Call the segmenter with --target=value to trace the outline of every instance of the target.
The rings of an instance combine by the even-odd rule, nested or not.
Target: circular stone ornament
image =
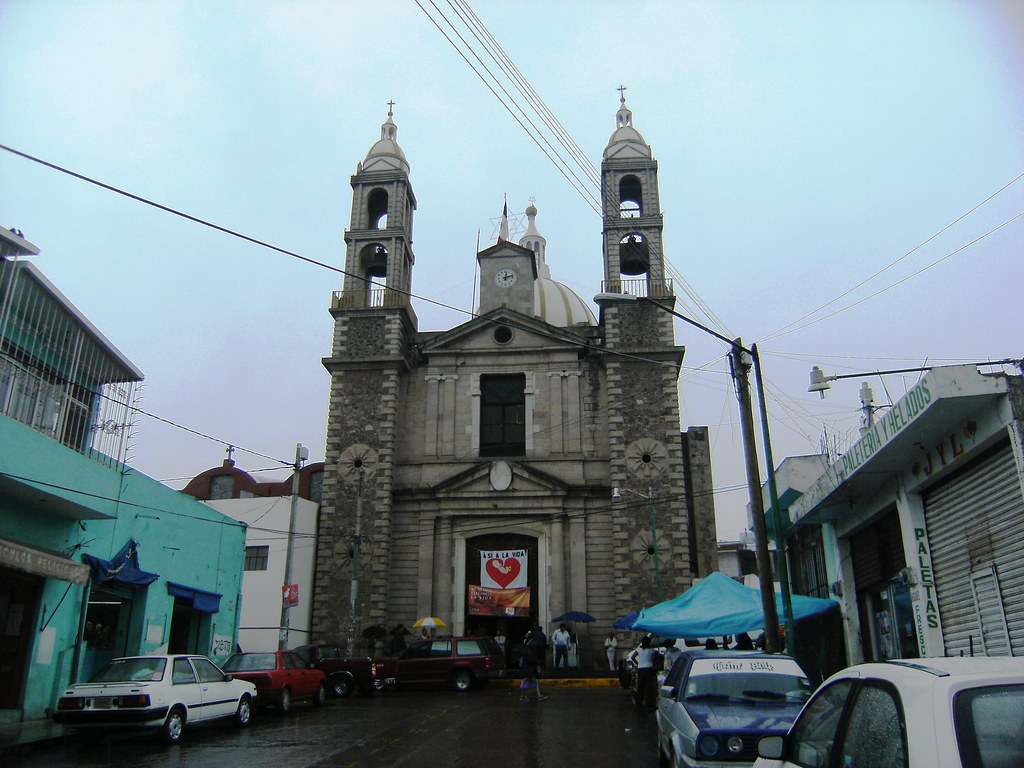
[[[628,445],[625,451],[625,462],[627,471],[634,477],[649,479],[659,476],[665,472],[668,466],[668,452],[664,444],[654,438],[641,438]]]
[[[378,453],[372,448],[364,444],[352,444],[343,450],[338,460],[339,471],[343,479],[350,482],[358,482],[360,478],[367,479],[374,474],[378,460]]]

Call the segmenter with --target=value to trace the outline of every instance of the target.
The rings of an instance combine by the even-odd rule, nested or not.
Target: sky
[[[589,300],[602,289],[601,220],[579,189],[531,137],[515,105],[526,103],[473,40],[456,11],[472,10],[594,168],[614,128],[621,84],[635,124],[658,159],[666,257],[676,275],[677,310],[761,351],[774,460],[848,446],[858,436],[860,381],[869,381],[879,405],[899,398],[920,376],[872,376],[873,371],[1022,357],[1020,309],[1024,187],[1024,5],[1015,0],[844,2],[573,2],[405,0],[390,2],[0,0],[5,55],[0,66],[0,144],[328,266],[310,263],[211,229],[0,149],[0,225],[19,228],[41,251],[34,263],[147,377],[129,463],[174,487],[222,461],[230,443],[238,466],[266,479],[285,480],[298,442],[323,461],[329,378],[320,361],[331,353],[330,292],[340,289],[351,203],[350,176],[377,138],[390,101],[416,196],[413,287],[420,331],[449,328],[471,317],[476,249],[493,244],[504,197],[516,225],[533,197],[553,277]],[[680,382],[682,426],[709,426],[719,539],[736,539],[747,525],[745,476],[736,400],[721,342],[679,321],[676,341],[687,348]],[[832,374],[866,374],[835,382],[825,400],[806,391],[813,364]],[[477,54],[509,92],[488,80]]]

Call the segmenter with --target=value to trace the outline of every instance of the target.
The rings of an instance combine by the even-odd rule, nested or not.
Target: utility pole
[[[738,337],[732,343],[730,361],[739,401],[749,500],[753,520],[758,571],[764,616],[765,634],[765,652],[778,654],[778,620],[774,597],[774,587],[767,543],[767,531],[760,485],[758,481],[759,474],[750,391],[749,371],[753,363]]]
[[[303,463],[308,459],[308,450],[299,442],[296,447],[292,488],[291,503],[286,552],[284,581],[281,597],[281,611],[279,635],[279,650],[287,649],[289,642],[289,612],[290,606],[286,598],[286,590],[292,583],[293,553],[299,494],[300,471]]]
[[[352,564],[353,570],[350,593],[350,611],[348,631],[347,652],[349,656],[355,655],[355,651],[357,616],[359,588],[360,565],[361,524],[363,500],[364,470],[361,459],[356,458],[353,464],[358,473],[358,493],[356,503],[356,512],[353,536],[353,545]]]
[[[647,494],[651,530],[653,555],[656,580],[657,599],[659,603],[663,600],[662,580],[661,579],[656,528],[656,519],[652,488],[649,485]]]
[[[760,360],[756,344],[752,344],[751,350],[761,415],[763,442],[765,450],[769,498],[771,504],[773,524],[776,536],[776,550],[782,597],[783,615],[782,619],[786,632],[786,651],[791,655],[796,656],[796,623],[794,618],[788,568],[788,560],[786,542],[778,493],[769,431],[767,407]]]

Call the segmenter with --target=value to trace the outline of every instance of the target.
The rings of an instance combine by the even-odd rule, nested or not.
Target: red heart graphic
[[[519,560],[513,557],[509,557],[503,561],[497,558],[491,558],[486,563],[486,570],[488,574],[500,587],[504,589],[518,577],[521,568]]]

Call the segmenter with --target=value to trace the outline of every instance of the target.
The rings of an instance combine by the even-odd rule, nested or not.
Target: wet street
[[[494,766],[505,768],[653,768],[656,764],[656,721],[652,711],[637,712],[626,691],[618,687],[584,688],[546,688],[547,701],[520,703],[517,689],[495,687],[462,695],[446,690],[411,690],[328,702],[319,710],[308,704],[296,705],[288,715],[262,709],[247,730],[237,730],[225,723],[187,729],[181,745],[165,748],[151,733],[114,737],[92,747],[73,737],[32,749],[28,754],[3,756],[5,766],[45,767],[130,765],[134,768],[245,766],[249,768],[361,767],[440,766],[447,768]]]

